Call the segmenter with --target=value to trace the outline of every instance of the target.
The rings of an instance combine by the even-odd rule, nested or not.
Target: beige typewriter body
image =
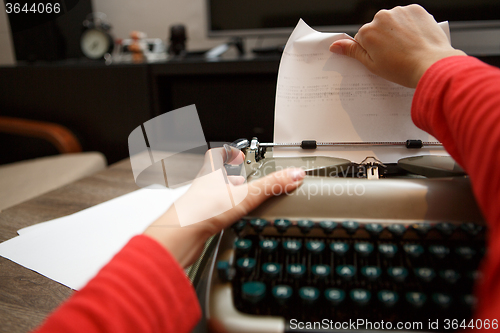
[[[348,166],[344,160],[321,157],[291,158],[285,161],[272,158],[272,152],[263,153],[251,147],[245,149],[245,170],[249,181],[274,171],[276,163],[299,167],[314,164],[314,168],[310,169],[302,185],[290,195],[283,195],[271,198],[249,214],[248,218],[258,217],[271,221],[281,218],[287,218],[295,224],[297,220],[306,219],[316,222],[324,220],[344,221],[355,220],[361,223],[378,223],[385,226],[390,223],[411,224],[422,222],[430,222],[447,221],[454,224],[460,224],[465,222],[484,223],[472,193],[470,182],[467,176],[429,178],[421,177],[366,179],[324,176],[335,168]],[[218,275],[216,264],[218,260],[226,260],[230,263],[234,263],[235,253],[233,245],[238,235],[229,227],[222,234],[218,241],[218,245],[208,268],[210,270],[204,307],[208,326],[211,332],[277,332],[285,332],[286,326],[285,319],[280,317],[251,315],[239,312],[233,304],[233,293],[231,283],[225,282]],[[262,231],[266,234],[277,234],[275,227],[269,226]],[[315,237],[321,230],[313,229],[306,237]],[[289,229],[292,234],[301,231]]]

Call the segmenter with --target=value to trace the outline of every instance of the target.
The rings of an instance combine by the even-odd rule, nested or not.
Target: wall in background
[[[8,18],[3,6],[0,6],[0,62],[0,66],[5,65],[15,65],[15,58],[14,51]]]
[[[212,48],[225,41],[225,39],[207,39],[206,0],[92,0],[94,11],[99,11],[105,13],[113,27],[112,33],[117,38],[128,38],[130,31],[135,30],[144,31],[150,38],[160,38],[165,41],[169,36],[169,30],[171,25],[178,24],[183,24],[187,27],[188,41],[188,50],[192,51]],[[265,45],[272,45],[286,42],[286,38],[278,39],[270,38],[266,38]],[[248,49],[253,48],[258,41],[255,39],[248,39],[246,45]]]
[[[187,27],[188,39],[187,49],[191,51],[213,48],[227,40],[223,38],[212,39],[207,37],[206,4],[204,0],[92,0],[93,10],[105,13],[113,27],[112,32],[115,38],[128,38],[130,31],[135,30],[144,31],[150,38],[160,38],[166,42],[169,37],[170,26],[176,24],[183,24]],[[6,12],[0,9],[0,65],[15,65],[15,56],[8,18]],[[262,46],[284,44],[287,38],[267,38],[263,41],[255,38],[247,38],[246,43],[247,51],[257,45]]]
[[[106,13],[113,27],[112,33],[117,38],[128,38],[130,31],[137,30],[146,32],[149,37],[156,37],[166,41],[169,36],[169,29],[172,24],[183,24],[187,27],[188,37],[188,51],[208,49],[222,43],[225,39],[207,39],[206,0],[91,0],[95,11],[100,11]],[[471,31],[452,33],[452,41],[455,46],[473,55],[492,54],[499,54],[500,50],[498,41],[500,36],[500,29],[476,33],[473,37],[469,36]],[[0,14],[0,65],[10,65],[15,63],[15,55],[8,20],[6,13],[2,10]],[[246,41],[247,51],[258,45],[268,46],[286,43],[286,38],[266,38],[264,41],[249,37]]]
[[[217,45],[220,41],[208,40],[206,37],[205,0],[143,0],[139,1],[135,0],[92,0],[94,10],[105,13],[113,27],[112,32],[115,38],[128,38],[130,31],[135,30],[144,31],[150,38],[159,38],[166,40],[169,35],[169,27],[174,24],[182,24],[186,25],[188,36],[188,49],[194,49],[209,48]]]

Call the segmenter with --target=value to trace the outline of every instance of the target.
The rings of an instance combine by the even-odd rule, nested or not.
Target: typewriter
[[[385,164],[373,157],[358,165],[346,160],[326,157],[274,158],[272,150],[255,138],[239,147],[245,154],[245,167],[248,180],[264,176],[281,165],[305,167],[307,175],[301,187],[290,194],[274,197],[221,233],[205,270],[206,280],[201,301],[210,332],[319,332],[395,330],[408,332],[445,331],[454,320],[459,323],[470,318],[475,304],[472,287],[479,277],[478,266],[485,251],[486,226],[472,194],[469,178],[449,156],[422,156],[402,159],[396,164]],[[316,143],[302,142],[306,147]]]

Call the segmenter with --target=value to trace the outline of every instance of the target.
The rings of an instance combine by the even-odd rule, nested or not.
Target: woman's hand
[[[219,148],[210,150],[205,155],[205,160],[202,169],[188,191],[180,198],[157,220],[146,229],[144,233],[160,242],[177,260],[183,267],[187,267],[195,261],[202,251],[205,241],[212,235],[222,230],[249,213],[267,199],[277,193],[289,193],[301,184],[306,173],[301,169],[287,169],[267,176],[247,184],[241,176],[225,176],[224,162],[232,164],[241,164],[244,160],[243,153],[234,148],[227,150]]]
[[[446,57],[457,55],[466,55],[463,51],[457,50],[452,47],[446,35],[434,19],[425,9],[418,5],[410,5],[405,7],[396,7],[391,10],[381,10],[375,16],[372,22],[362,26],[354,38],[356,41],[345,39],[334,42],[330,47],[330,51],[357,59],[375,74],[386,79],[410,88],[415,88],[421,77],[428,68],[437,61]]]

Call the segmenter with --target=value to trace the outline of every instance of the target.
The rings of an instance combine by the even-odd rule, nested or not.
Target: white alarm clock
[[[82,34],[80,44],[82,52],[87,58],[94,59],[103,59],[106,54],[110,54],[113,50],[114,46],[114,41],[112,36],[109,32],[112,26],[106,21],[106,15],[102,13],[91,13],[83,23],[85,28]]]

